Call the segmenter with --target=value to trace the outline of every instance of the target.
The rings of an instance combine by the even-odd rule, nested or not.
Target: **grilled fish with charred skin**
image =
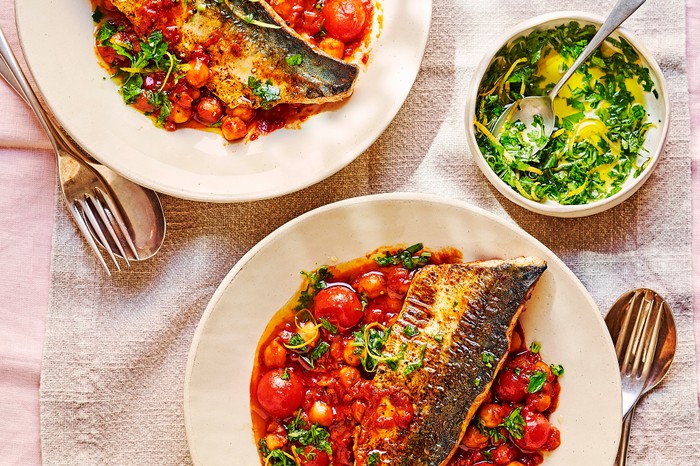
[[[368,408],[355,433],[355,465],[366,465],[371,455],[376,465],[427,466],[445,465],[456,449],[469,422],[486,396],[495,377],[507,355],[514,326],[534,285],[546,268],[546,262],[536,258],[519,258],[507,261],[494,260],[461,264],[428,265],[417,272],[412,281],[401,313],[393,325],[384,350],[386,354],[404,354],[395,371],[381,364],[372,384],[379,390],[388,393],[405,393],[412,399],[414,416],[408,425],[387,427],[386,422],[376,422],[396,412],[392,398],[380,399]]]
[[[356,65],[331,57],[308,43],[284,22],[269,4],[262,0],[199,0],[186,2],[191,10],[181,9],[181,15],[173,20],[180,30],[181,40],[175,47],[180,56],[189,56],[197,47],[203,47],[211,57],[209,67],[211,75],[207,85],[227,106],[234,107],[240,104],[248,104],[255,108],[268,107],[279,104],[316,104],[339,101],[351,95],[359,70]],[[144,12],[148,7],[150,0],[112,0],[113,5],[128,17],[137,29],[148,29],[151,20]]]

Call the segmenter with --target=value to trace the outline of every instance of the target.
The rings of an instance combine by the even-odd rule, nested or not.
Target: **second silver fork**
[[[98,238],[117,270],[121,269],[113,249],[113,247],[129,266],[129,255],[125,250],[125,245],[133,259],[139,260],[139,256],[128,228],[121,214],[121,210],[111,191],[92,168],[83,159],[78,148],[58,129],[42,108],[27,81],[1,29],[0,30],[0,67],[9,83],[31,107],[47,135],[56,154],[61,187],[70,211],[83,236],[110,276],[111,272],[92,234]]]

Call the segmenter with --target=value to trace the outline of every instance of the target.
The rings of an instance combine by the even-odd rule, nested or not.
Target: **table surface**
[[[47,315],[56,178],[54,157],[40,128],[19,98],[0,79],[0,100],[3,104],[3,115],[0,119],[0,303],[0,429],[0,456],[3,464],[33,465],[41,463],[39,420],[39,386],[45,319]],[[688,0],[686,8],[687,42],[686,47],[692,134],[691,147],[696,148],[700,142],[700,31],[700,1]],[[700,240],[700,153],[693,149],[692,156],[693,214],[693,276],[696,337],[700,335],[700,256],[697,252]],[[12,15],[5,13],[0,18],[0,23],[11,44],[18,50]],[[0,0],[5,12],[12,11],[12,1]],[[700,360],[700,345],[696,342],[697,353]]]

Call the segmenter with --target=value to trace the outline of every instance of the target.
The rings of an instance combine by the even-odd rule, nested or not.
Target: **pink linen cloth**
[[[55,162],[47,141],[28,109],[4,82],[0,82],[0,223],[0,437],[0,460],[1,464],[41,465],[38,390],[45,316],[48,304],[50,258],[55,186]],[[697,145],[700,141],[700,35],[700,1],[688,0],[687,7],[688,72],[692,125],[693,197],[694,309],[700,309],[700,157]],[[15,51],[19,50],[13,19],[13,1],[0,0],[4,12],[0,23]],[[696,311],[695,324],[696,336],[700,336],[700,312]],[[695,338],[700,356],[700,340]]]
[[[29,466],[41,464],[39,417],[39,380],[45,320],[48,306],[48,301],[56,171],[54,158],[47,139],[28,108],[0,78],[0,338],[0,440],[0,464]],[[14,50],[19,50],[13,18],[13,1],[0,0],[0,6],[4,12],[0,18],[0,24]]]

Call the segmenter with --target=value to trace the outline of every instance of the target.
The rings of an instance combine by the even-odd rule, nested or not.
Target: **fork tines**
[[[656,349],[663,312],[662,308],[664,303],[661,298],[656,299],[650,290],[639,290],[628,304],[615,347],[620,365],[622,376],[640,378],[650,370]]]
[[[84,237],[110,276],[111,272],[103,256],[100,252],[95,238],[101,244],[116,267],[120,272],[121,268],[114,251],[116,250],[119,256],[123,258],[127,266],[130,266],[129,257],[124,247],[125,243],[133,259],[139,260],[139,256],[128,229],[124,221],[119,208],[114,202],[109,194],[96,187],[92,193],[85,193],[83,197],[74,200],[70,205],[70,209]]]

